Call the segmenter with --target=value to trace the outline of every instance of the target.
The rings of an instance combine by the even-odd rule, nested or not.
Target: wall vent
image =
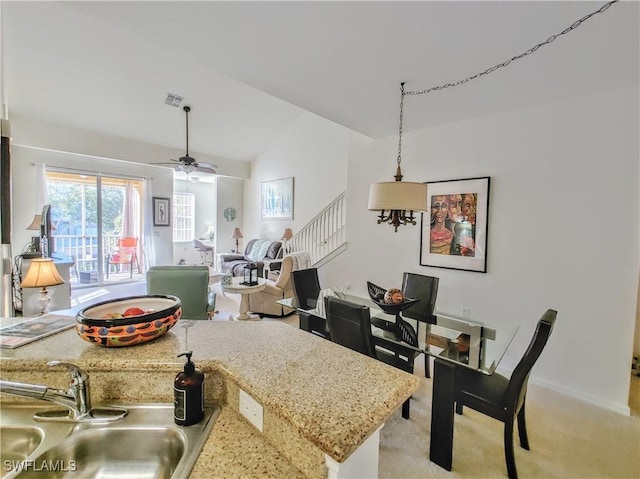
[[[168,93],[166,98],[165,100],[165,104],[175,107],[180,107],[182,103],[184,100],[184,98],[175,94],[169,93]]]

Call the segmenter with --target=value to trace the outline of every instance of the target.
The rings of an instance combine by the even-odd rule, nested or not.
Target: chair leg
[[[509,479],[517,479],[517,474],[514,451],[513,442],[513,436],[514,418],[510,417],[505,423],[504,432],[504,440],[505,456],[508,475]]]
[[[425,376],[427,378],[431,378],[430,367],[430,356],[427,354],[425,354],[424,362]]]
[[[456,401],[455,410],[455,411],[458,415],[462,415],[463,413],[463,405],[460,401]]]
[[[410,417],[410,398],[403,403],[402,408],[402,417],[405,419],[409,419]]]
[[[526,427],[525,416],[525,403],[524,401],[517,417],[519,437],[521,447],[526,450],[530,450]]]

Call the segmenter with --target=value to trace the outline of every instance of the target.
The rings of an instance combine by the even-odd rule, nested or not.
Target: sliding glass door
[[[48,169],[46,173],[48,202],[52,212],[54,251],[72,258],[75,264],[71,272],[72,287],[88,286],[143,278],[140,249],[142,242],[142,223],[141,198],[143,183],[141,179],[106,176],[97,174]]]

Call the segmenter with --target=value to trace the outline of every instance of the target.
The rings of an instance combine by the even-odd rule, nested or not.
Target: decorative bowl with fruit
[[[164,335],[180,318],[182,314],[181,300],[177,297],[170,295],[148,295],[123,298],[97,303],[81,310],[76,317],[76,331],[81,338],[93,344],[105,347],[121,347],[134,345],[150,341]]]
[[[399,288],[393,288],[385,289],[368,281],[367,284],[368,293],[372,301],[386,313],[393,314],[397,314],[421,300],[418,299],[406,298]]]

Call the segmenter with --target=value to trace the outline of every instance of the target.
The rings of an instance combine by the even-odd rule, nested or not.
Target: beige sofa
[[[279,317],[285,316],[295,311],[276,303],[277,300],[293,297],[293,285],[291,277],[291,272],[295,270],[308,268],[310,264],[309,254],[305,252],[298,252],[285,255],[283,259],[280,274],[274,279],[268,279],[266,287],[263,291],[249,295],[249,310],[260,315]]]

